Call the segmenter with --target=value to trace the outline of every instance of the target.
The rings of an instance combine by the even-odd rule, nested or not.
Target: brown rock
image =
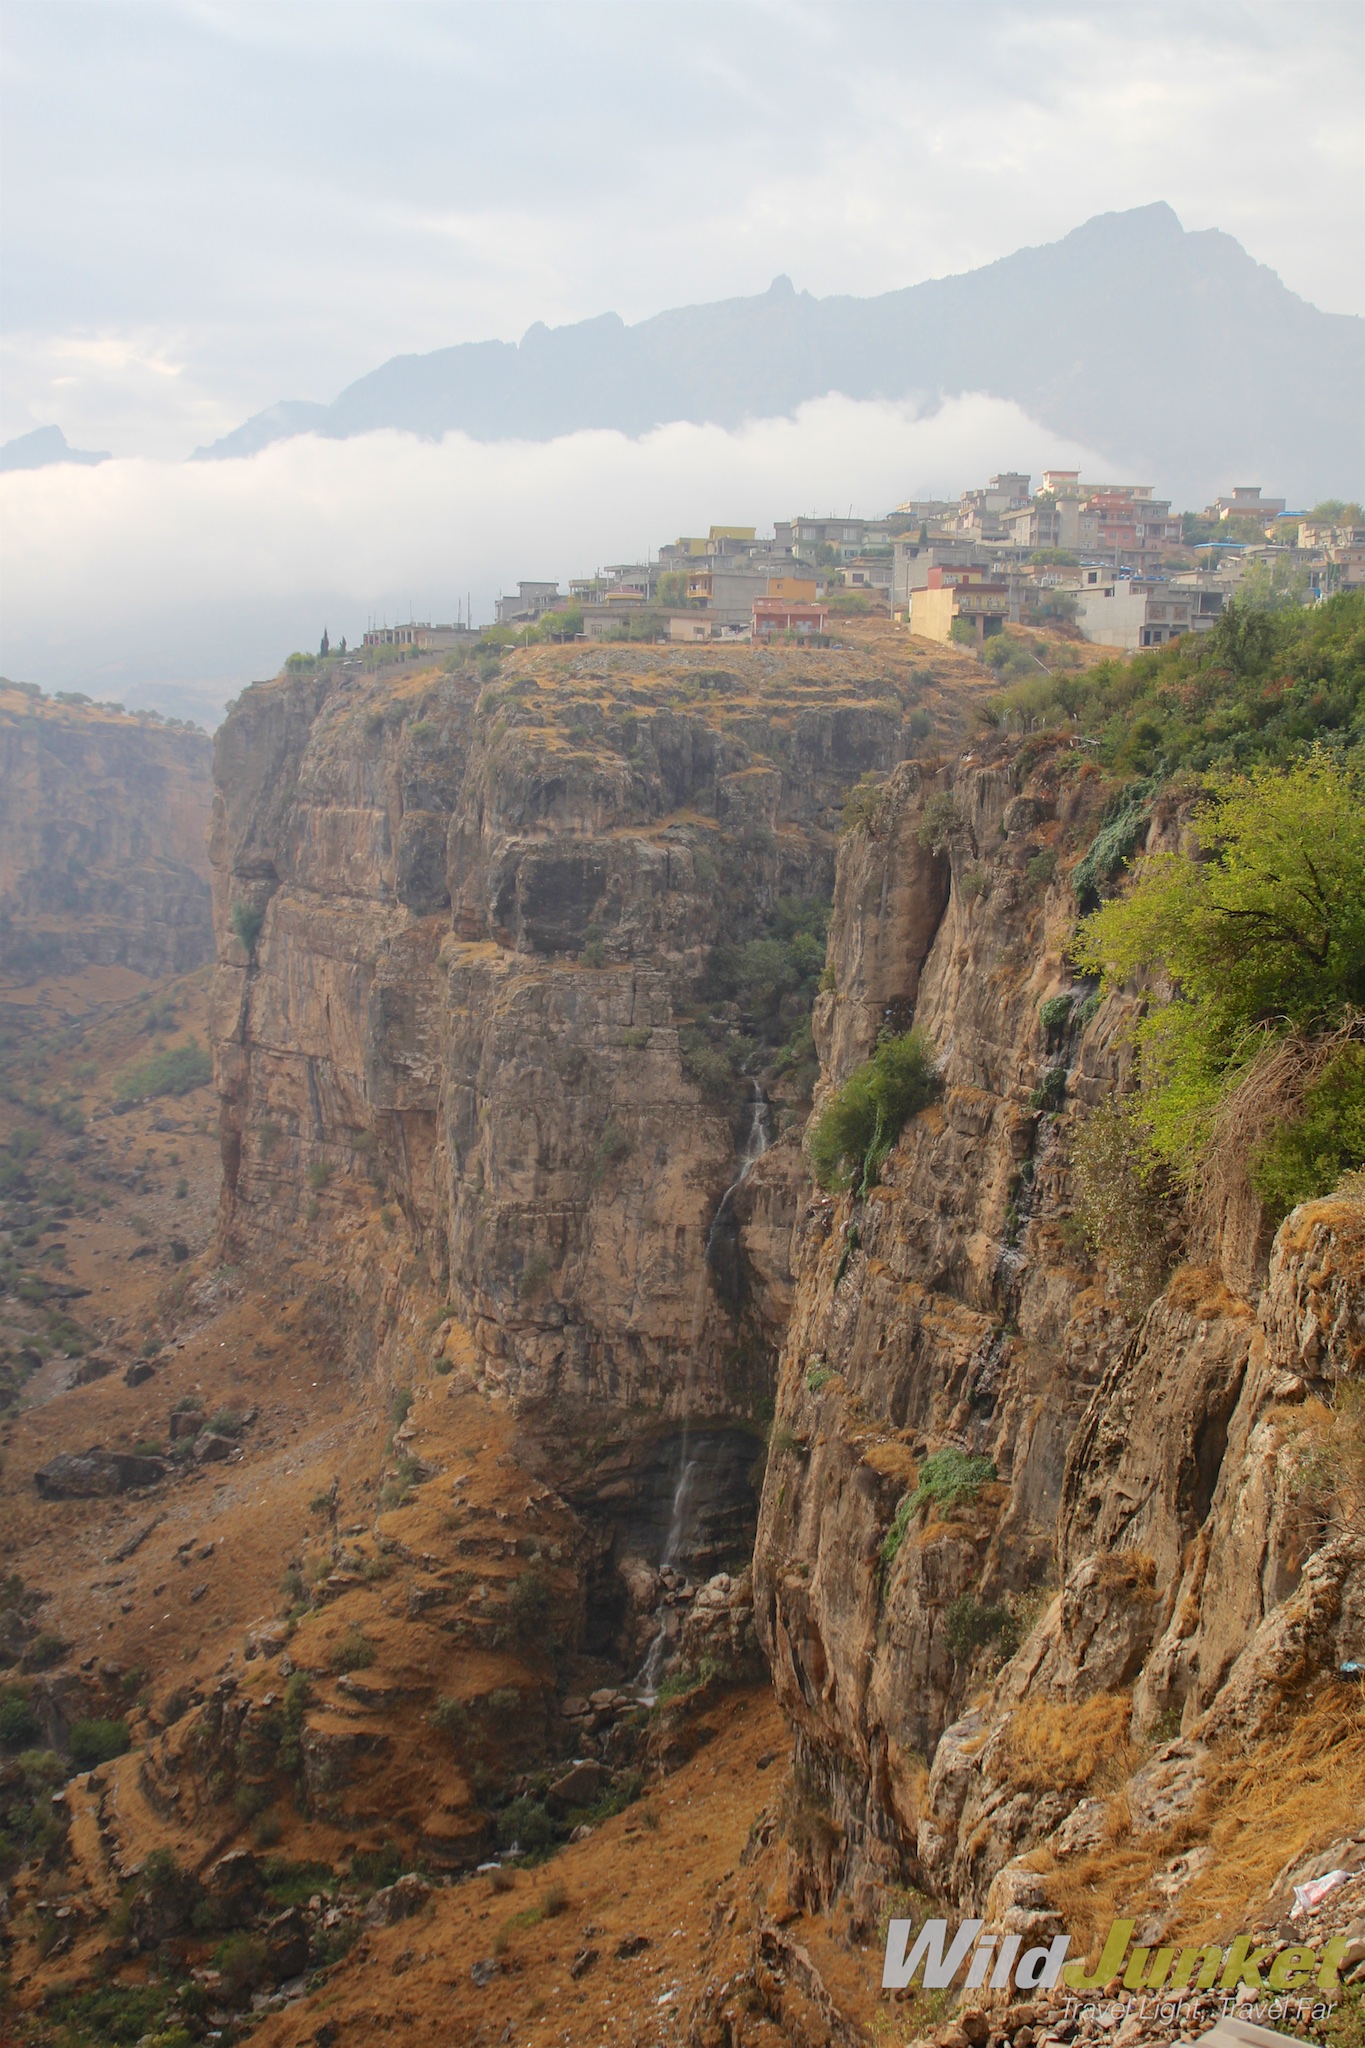
[[[309,1932],[307,1923],[299,1908],[288,1908],[268,1920],[263,1931],[267,1946],[270,1970],[275,1981],[279,1982],[299,1975],[307,1968],[309,1959]]]
[[[602,1765],[591,1761],[584,1761],[575,1764],[571,1770],[551,1785],[546,1795],[546,1801],[556,1812],[564,1812],[574,1808],[592,1804],[601,1794],[610,1781],[610,1774]]]
[[[219,1462],[228,1459],[236,1449],[235,1440],[204,1429],[195,1439],[194,1456],[198,1463]]]
[[[166,1466],[159,1458],[109,1451],[100,1446],[79,1454],[60,1453],[33,1474],[38,1492],[48,1498],[86,1498],[112,1495],[155,1484],[164,1477]]]
[[[430,1896],[431,1888],[424,1880],[411,1872],[397,1879],[393,1885],[377,1891],[368,1902],[364,1916],[365,1924],[373,1926],[390,1925],[421,1910]]]

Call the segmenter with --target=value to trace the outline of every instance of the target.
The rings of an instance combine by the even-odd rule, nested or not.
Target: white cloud
[[[758,421],[737,432],[675,423],[636,441],[612,432],[583,432],[546,443],[476,443],[454,434],[436,445],[388,431],[342,442],[308,438],[277,444],[250,460],[190,465],[139,460],[11,474],[0,479],[0,533],[8,584],[0,662],[7,675],[142,702],[173,684],[225,695],[254,676],[272,673],[290,647],[315,645],[323,627],[356,640],[371,615],[449,619],[470,592],[476,620],[490,617],[493,597],[519,579],[584,574],[609,561],[638,559],[671,538],[719,523],[754,523],[762,529],[799,511],[854,509],[878,514],[909,495],[950,494],[1000,468],[1106,467],[1099,457],[1048,432],[1010,403],[976,395],[917,419],[911,408],[828,398],[803,406],[795,418]]]

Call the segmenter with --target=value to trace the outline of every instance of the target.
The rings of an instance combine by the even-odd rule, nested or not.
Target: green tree
[[[1311,586],[1310,571],[1306,565],[1295,566],[1283,555],[1267,560],[1257,560],[1248,566],[1237,583],[1237,604],[1240,609],[1274,609],[1303,604],[1308,598]]]
[[[1210,784],[1194,821],[1203,858],[1171,853],[1148,861],[1130,893],[1099,908],[1082,923],[1072,953],[1084,970],[1103,974],[1107,986],[1158,975],[1171,990],[1137,1026],[1146,1120],[1154,1150],[1186,1178],[1192,1174],[1221,1097],[1270,1038],[1294,1032],[1311,1035],[1338,1023],[1349,1008],[1365,1007],[1365,805],[1357,779],[1321,748],[1283,774],[1263,765],[1246,776]]]

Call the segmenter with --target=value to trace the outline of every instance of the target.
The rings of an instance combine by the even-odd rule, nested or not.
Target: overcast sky
[[[281,396],[325,399],[388,356],[616,310],[629,320],[678,304],[763,289],[778,271],[814,292],[873,293],[972,266],[1062,233],[1097,212],[1168,199],[1187,228],[1222,227],[1321,308],[1362,310],[1365,204],[1362,170],[1362,11],[1358,0],[1201,0],[1201,5],[897,0],[549,0],[166,0],[5,0],[2,438],[56,420],[74,443],[129,454],[180,456]]]
[[[825,401],[759,430],[666,429],[640,444],[589,434],[519,452],[380,435],[341,444],[297,441],[248,461],[186,467],[185,455],[285,396],[326,400],[387,357],[617,311],[629,321],[672,306],[764,289],[778,272],[814,293],[875,294],[1057,238],[1096,213],[1168,200],[1187,228],[1223,227],[1320,308],[1357,312],[1365,303],[1365,203],[1361,119],[1365,17],[1358,0],[1160,0],[932,0],[252,0],[7,0],[0,21],[4,207],[0,220],[0,440],[55,422],[76,447],[113,450],[118,461],[0,479],[5,578],[0,663],[12,675],[180,706],[175,687],[213,703],[322,629],[355,633],[372,613],[449,617],[468,591],[480,619],[516,577],[579,573],[715,519],[766,522],[818,501],[880,513],[904,494],[956,490],[997,468],[1085,460],[1009,407],[970,398],[923,422],[902,409]]]

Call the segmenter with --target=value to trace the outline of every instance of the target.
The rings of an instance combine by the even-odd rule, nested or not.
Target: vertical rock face
[[[735,1005],[697,1061],[696,999],[716,943],[761,937],[780,898],[828,897],[841,798],[863,772],[887,772],[904,751],[905,680],[871,657],[734,652],[724,673],[677,653],[648,650],[518,656],[491,689],[470,671],[382,685],[332,666],[247,690],[219,735],[213,853],[219,957],[214,1034],[223,1112],[226,1241],[238,1257],[274,1256],[284,1232],[304,1231],[353,1300],[345,1319],[356,1359],[396,1328],[397,1304],[378,1299],[369,1247],[387,1226],[406,1233],[432,1299],[456,1305],[480,1384],[513,1399],[557,1486],[604,1519],[654,1517],[631,1541],[658,1556],[681,1471],[682,1431],[707,1424],[713,1499],[691,1536],[714,1556],[743,1547],[752,1519],[753,1436],[790,1287],[786,1248],[804,1170],[793,1135],[772,1147],[737,1188],[759,1082],[771,1096],[764,1120],[783,1116],[784,1085],[767,1050],[754,1072],[730,1072],[725,1039],[748,1046]],[[736,1254],[721,1275],[720,1239]]]
[[[1083,1794],[1017,1789],[1010,1722],[1025,1710],[1106,1699],[1134,1733],[1253,1715],[1289,1671],[1358,1652],[1365,1620],[1352,1538],[1330,1543],[1284,1449],[1306,1407],[1365,1366],[1365,1207],[1357,1200],[1307,1205],[1281,1227],[1267,1271],[1237,1245],[1210,1271],[1185,1268],[1132,1329],[1070,1226],[1068,1139],[1075,1113],[1124,1087],[1131,999],[1094,1000],[1065,962],[1077,910],[1064,871],[1094,832],[1094,777],[1064,745],[1034,746],[1032,767],[1001,745],[931,779],[906,763],[840,850],[829,958],[834,988],[816,1007],[826,1091],[869,1051],[881,1026],[920,1025],[938,1048],[940,1099],[910,1122],[868,1197],[806,1193],[792,1248],[795,1284],[754,1561],[757,1627],[795,1733],[799,1787],[834,1823],[805,1879],[812,1898],[873,1876],[919,1883],[980,1909],[1004,1863],[1049,1838]],[[974,1460],[956,1494],[943,1490],[944,1452]],[[1222,1274],[1240,1263],[1253,1275],[1247,1296],[1231,1295]]]
[[[88,965],[124,965],[150,976],[187,971],[210,957],[212,945],[206,836],[211,800],[211,743],[204,735],[86,704],[64,704],[9,685],[0,688],[0,965],[14,973],[67,973]]]

